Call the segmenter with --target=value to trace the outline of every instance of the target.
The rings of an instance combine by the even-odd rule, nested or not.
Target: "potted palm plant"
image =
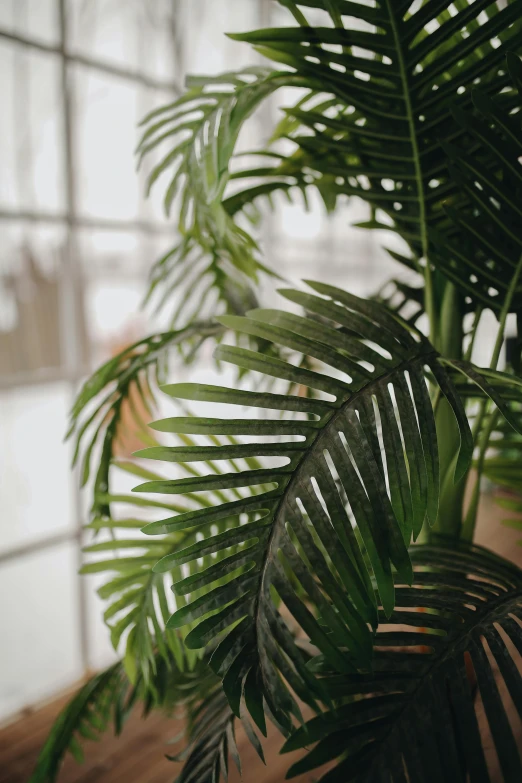
[[[522,780],[517,734],[507,713],[505,689],[522,718],[522,571],[473,543],[482,475],[495,448],[503,454],[502,468],[512,472],[520,445],[522,387],[518,360],[498,371],[508,318],[522,308],[521,1],[279,0],[288,12],[288,26],[236,35],[267,58],[268,66],[189,80],[185,95],[145,117],[139,159],[167,143],[168,153],[150,170],[150,187],[166,171],[171,172],[164,205],[177,211],[180,241],[152,270],[149,298],[171,309],[171,329],[136,343],[102,366],[80,391],[70,421],[86,483],[93,467],[90,529],[102,536],[86,548],[95,555],[83,570],[109,575],[99,592],[108,605],[104,615],[123,660],[90,680],[60,716],[41,754],[32,782],[55,780],[63,754],[83,734],[97,734],[114,718],[117,731],[136,702],[148,709],[185,706],[188,738],[179,783],[207,783],[226,775],[229,753],[239,766],[233,726],[240,721],[260,756],[268,718],[285,738],[282,751],[307,749],[287,777],[328,765],[321,781],[486,781],[491,778],[476,707],[480,698],[504,781]],[[248,226],[261,204],[280,191],[291,197],[316,189],[329,212],[340,209],[339,196],[357,196],[372,206],[365,229],[397,232],[409,250],[391,253],[400,267],[391,295],[365,299],[318,281],[280,291],[291,304],[287,310],[258,307],[258,277],[273,274]],[[132,460],[113,462],[120,421],[130,395],[139,395],[152,420],[158,389],[181,404],[209,402],[226,411],[220,419],[187,414],[139,424],[144,447]],[[282,87],[299,87],[299,100],[287,109],[267,148],[256,151],[262,165],[238,169],[235,148],[242,125],[263,100]],[[238,366],[241,382],[232,387],[168,382],[167,360],[174,352],[188,362],[211,340],[216,360]],[[483,312],[493,312],[497,325],[489,367],[477,367],[470,361]],[[117,469],[142,478],[132,495],[118,495],[112,488]]]

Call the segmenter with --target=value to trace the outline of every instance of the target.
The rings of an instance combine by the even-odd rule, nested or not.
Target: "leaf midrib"
[[[422,352],[417,356],[405,359],[387,372],[371,380],[351,395],[340,406],[330,417],[323,427],[319,430],[307,449],[306,448],[283,491],[273,515],[273,520],[266,545],[265,555],[261,567],[259,582],[259,588],[256,593],[254,609],[254,625],[257,634],[257,627],[259,622],[260,604],[260,598],[263,593],[264,582],[267,570],[270,564],[272,544],[280,522],[279,518],[291,489],[298,481],[312,453],[315,453],[321,440],[326,438],[330,431],[330,426],[334,425],[335,421],[343,415],[346,409],[367,392],[369,387],[385,382],[389,378],[420,363],[425,363],[431,358],[436,358],[439,354],[433,350]]]
[[[426,209],[421,162],[414,118],[410,95],[408,75],[402,48],[402,43],[392,5],[393,0],[385,0],[396,50],[409,130],[417,187],[419,210],[420,232],[422,255],[425,261],[424,273],[425,283],[425,309],[431,325],[433,324],[432,287],[431,276],[431,271],[428,260],[428,244],[426,218]]]

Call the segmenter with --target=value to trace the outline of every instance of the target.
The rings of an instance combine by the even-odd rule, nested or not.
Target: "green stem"
[[[476,522],[480,497],[480,488],[481,478],[484,467],[485,458],[490,438],[498,420],[499,414],[498,409],[491,413],[488,423],[483,431],[480,450],[476,465],[476,478],[469,507],[463,525],[461,533],[461,538],[467,541],[472,541]]]
[[[480,438],[480,449],[477,461],[477,471],[469,507],[462,528],[461,535],[463,539],[471,541],[474,533],[480,495],[480,484],[484,465],[485,455],[489,444],[489,440],[497,419],[495,414],[491,415],[489,423],[480,436],[488,405],[488,399],[483,399],[472,432],[474,443]],[[521,256],[508,290],[501,312],[499,320],[499,326],[490,364],[490,368],[496,371],[504,338],[506,322],[522,269],[522,256]]]
[[[466,350],[464,357],[464,361],[471,361],[471,358],[478,327],[483,311],[483,306],[479,305],[475,311],[475,315],[473,324],[471,332],[470,341]]]
[[[297,8],[296,4],[292,2],[285,2],[284,0],[280,4],[287,8],[294,17],[300,26],[309,26],[308,22],[306,18],[299,8]]]
[[[460,435],[453,410],[439,388],[435,393],[433,405],[439,448],[441,487],[438,519],[431,531],[453,538],[458,538],[460,532],[465,481],[454,483],[455,458],[459,448]],[[436,348],[442,356],[458,359],[462,358],[463,332],[463,297],[452,283],[446,281],[442,298],[440,313],[440,326]]]

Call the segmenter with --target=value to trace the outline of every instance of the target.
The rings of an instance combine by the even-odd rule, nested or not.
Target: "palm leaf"
[[[518,272],[522,256],[522,207],[522,168],[520,154],[522,143],[522,130],[519,113],[514,115],[503,107],[501,94],[494,99],[478,88],[473,91],[474,113],[454,109],[454,116],[461,127],[474,141],[473,154],[461,146],[445,144],[445,150],[449,156],[451,176],[468,199],[469,206],[460,205],[458,210],[447,206],[447,212],[457,230],[451,238],[432,229],[431,236],[438,249],[437,263],[449,278],[457,283],[473,300],[486,305],[499,314],[509,293],[510,299],[510,311],[518,312],[522,305],[522,286],[519,281],[511,293],[512,282]],[[521,60],[512,53],[508,58],[509,71],[515,86],[522,70]]]
[[[193,734],[200,721],[201,704],[210,698],[219,686],[219,680],[210,669],[206,660],[199,659],[191,670],[188,666],[177,667],[175,660],[160,657],[154,667],[154,678],[147,683],[139,677],[133,684],[128,679],[125,666],[119,661],[103,671],[92,676],[73,697],[58,716],[41,751],[29,783],[53,783],[57,781],[61,765],[67,752],[71,752],[78,763],[84,761],[80,740],[100,740],[103,733],[112,729],[116,735],[120,735],[131,712],[141,703],[144,718],[154,709],[161,709],[170,717],[177,707],[184,708],[187,725],[187,735],[189,746]]]
[[[337,702],[333,710],[312,719],[289,738],[282,752],[317,745],[290,769],[287,777],[293,777],[337,758],[337,765],[321,777],[322,783],[377,781],[442,783],[446,781],[491,780],[486,757],[488,738],[482,737],[475,695],[477,686],[493,744],[506,783],[522,777],[522,765],[512,724],[506,693],[522,720],[522,680],[520,669],[522,654],[522,571],[481,548],[458,545],[454,550],[435,545],[411,548],[416,588],[397,586],[397,607],[390,617],[381,616],[383,627],[377,632],[374,671],[371,675],[328,675],[328,665],[324,666],[326,686]]]
[[[110,631],[111,642],[115,650],[119,651],[123,642],[124,662],[126,674],[133,683],[141,676],[148,684],[155,675],[159,657],[169,661],[173,655],[180,668],[185,660],[178,632],[165,630],[165,626],[172,610],[168,597],[169,581],[164,576],[153,573],[152,568],[158,557],[170,553],[181,541],[183,537],[166,537],[152,546],[135,535],[147,520],[139,517],[115,517],[102,525],[97,519],[88,527],[98,532],[103,529],[110,529],[111,536],[102,541],[84,547],[84,552],[97,554],[99,558],[82,565],[81,574],[108,574],[108,579],[98,590],[99,597],[107,603],[104,613],[104,620]],[[114,505],[133,500],[122,495],[109,495],[106,500]],[[121,538],[122,531],[127,537]],[[193,664],[193,656],[188,663]]]
[[[136,488],[138,492],[176,494],[232,489],[246,493],[236,500],[153,522],[144,529],[150,535],[192,530],[204,535],[197,542],[161,560],[154,569],[161,573],[206,556],[223,558],[201,571],[196,582],[199,592],[168,621],[171,628],[195,623],[185,640],[188,647],[201,648],[228,629],[214,655],[214,667],[224,678],[225,691],[236,714],[243,690],[252,696],[245,701],[258,725],[264,699],[277,721],[288,730],[290,713],[300,714],[280,674],[302,700],[313,705],[325,697],[320,682],[311,677],[306,667],[307,656],[289,635],[283,616],[288,611],[313,645],[341,672],[367,667],[372,644],[368,626],[376,623],[375,585],[386,614],[394,607],[393,569],[408,583],[412,575],[407,548],[412,536],[417,537],[425,520],[435,521],[438,503],[438,453],[432,409],[423,375],[427,366],[454,410],[462,438],[455,474],[459,480],[470,464],[473,446],[464,409],[445,366],[426,339],[400,323],[377,303],[368,302],[323,284],[312,283],[321,296],[291,290],[282,293],[324,321],[292,315],[279,311],[255,311],[246,319],[222,318],[226,326],[269,339],[313,357],[321,366],[311,371],[238,347],[220,346],[216,353],[220,359],[315,389],[321,399],[242,391],[189,384],[164,387],[174,397],[217,402],[296,413],[299,418],[245,419],[171,418],[153,424],[156,431],[213,435],[253,436],[255,442],[223,447],[162,447],[143,450],[140,456],[175,462],[278,457],[287,461],[282,467],[250,467],[237,472],[186,479],[147,482]],[[191,579],[175,584],[176,594],[191,594]],[[212,526],[227,518],[226,531],[216,533]],[[279,436],[278,442],[264,442],[267,436]]]
[[[232,710],[222,689],[220,680],[216,677],[214,686],[189,713],[188,744],[184,751],[171,760],[183,762],[183,768],[175,783],[219,783],[221,776],[228,780],[229,760],[230,756],[241,775],[241,763],[235,736],[235,726],[236,716]],[[247,736],[257,753],[264,762],[263,750],[258,737],[242,710],[241,722]]]
[[[172,578],[181,578],[181,568],[170,574],[154,573],[153,567],[159,559],[171,556],[173,552],[195,543],[196,537],[195,531],[175,533],[152,539],[139,535],[140,529],[161,509],[179,514],[207,508],[215,501],[228,502],[236,498],[233,492],[225,490],[205,495],[189,494],[182,503],[175,503],[168,497],[153,501],[141,496],[110,492],[97,496],[98,502],[111,507],[112,518],[97,517],[85,528],[96,536],[95,542],[85,546],[83,550],[90,557],[81,569],[81,574],[107,574],[109,578],[98,590],[99,597],[107,603],[103,618],[110,629],[111,641],[116,652],[123,648],[123,659],[127,675],[133,683],[140,677],[148,684],[157,674],[158,662],[168,663],[173,657],[179,670],[187,664],[191,669],[199,656],[191,651],[183,652],[181,632],[165,627],[174,607],[171,594]],[[112,468],[144,479],[162,481],[165,477],[142,467],[138,461],[116,461]],[[197,478],[201,474],[192,464],[177,464],[181,474]],[[194,441],[187,436],[179,436],[179,442],[185,448],[195,447]],[[184,568],[184,575],[189,579],[197,567],[197,562]],[[205,466],[216,474],[221,472],[220,466],[208,461]],[[149,436],[146,441],[160,449],[159,442]],[[228,471],[237,469],[233,460],[226,463]],[[179,609],[185,602],[180,594],[175,601]],[[218,438],[212,438],[208,443],[219,444]],[[220,526],[225,530],[227,523],[226,519]],[[106,536],[99,540],[102,531]]]
[[[449,369],[453,370],[456,384],[460,394],[465,397],[473,397],[493,401],[503,415],[505,420],[516,433],[521,429],[520,415],[512,406],[512,399],[520,402],[522,391],[522,380],[514,375],[485,368],[478,368],[470,362],[453,359],[441,359],[440,361]],[[455,376],[459,374],[465,381],[465,385],[461,385]]]
[[[234,39],[248,42],[285,70],[272,71],[260,68],[189,80],[187,93],[173,103],[154,111],[144,120],[145,130],[138,149],[141,157],[168,143],[168,152],[150,173],[151,186],[166,169],[171,173],[164,204],[169,208],[178,193],[181,240],[153,269],[150,294],[160,290],[159,305],[174,297],[179,304],[171,319],[176,326],[208,312],[238,312],[237,304],[252,297],[251,282],[262,268],[256,243],[244,227],[243,215],[258,216],[255,201],[281,191],[291,198],[315,187],[330,210],[340,194],[357,195],[373,206],[374,217],[361,226],[397,231],[410,246],[412,255],[393,254],[399,260],[431,277],[425,258],[441,268],[476,303],[492,298],[481,276],[479,285],[470,284],[469,276],[460,274],[443,253],[437,252],[439,231],[459,243],[459,232],[442,205],[471,208],[477,199],[447,169],[440,142],[465,145],[487,171],[495,170],[497,160],[470,125],[461,122],[462,109],[471,109],[472,86],[479,83],[486,100],[495,94],[502,114],[519,106],[519,99],[503,67],[507,51],[522,51],[521,1],[461,0],[451,7],[439,0],[399,4],[386,0],[373,7],[347,0],[284,1],[299,25],[232,35]],[[241,128],[255,107],[280,86],[296,86],[307,90],[273,133],[265,165],[246,169],[233,151]],[[331,26],[313,27],[306,22],[307,9],[327,13]],[[282,156],[277,147],[280,140],[293,140],[295,152]],[[435,293],[428,291],[428,312]],[[204,294],[191,298],[192,288]],[[451,113],[456,102],[461,114]]]
[[[510,84],[502,65],[508,50],[519,51],[522,43],[521,7],[519,0],[502,4],[489,0],[455,3],[451,14],[446,4],[435,0],[417,4],[383,1],[373,8],[350,0],[287,2],[281,3],[294,12],[300,26],[260,30],[245,34],[235,34],[230,37],[251,43],[266,56],[291,68],[293,74],[321,83],[323,92],[338,100],[337,114],[330,109],[323,112],[299,107],[287,111],[309,130],[305,136],[298,130],[292,137],[309,154],[315,151],[314,166],[320,173],[336,176],[340,192],[360,196],[389,217],[386,221],[374,220],[367,227],[392,227],[409,242],[418,258],[428,254],[427,227],[448,225],[440,203],[461,195],[459,186],[448,176],[440,150],[440,140],[470,139],[468,133],[452,117],[451,108],[456,99],[461,107],[470,107],[470,85],[479,80],[486,94],[497,93]],[[327,10],[333,27],[313,27],[307,24],[306,8]],[[501,96],[503,106],[512,106],[512,91]]]
[[[391,279],[384,284],[373,298],[404,320],[415,326],[424,313],[424,294],[423,287],[410,285],[398,279]]]
[[[230,163],[241,128],[260,103],[280,87],[299,84],[300,80],[287,72],[274,72],[266,68],[249,68],[236,73],[225,73],[217,77],[188,77],[186,93],[174,102],[153,111],[142,122],[145,128],[138,146],[139,160],[168,144],[168,152],[153,168],[148,178],[148,193],[162,173],[168,170],[170,178],[164,201],[167,215],[177,197],[178,204],[180,242],[153,267],[148,297],[152,297],[158,285],[164,290],[157,304],[160,308],[175,290],[179,306],[172,316],[172,327],[205,317],[204,308],[207,303],[213,316],[217,304],[224,303],[227,311],[237,312],[246,310],[238,306],[238,301],[252,299],[252,282],[257,280],[258,273],[267,270],[260,262],[257,244],[251,235],[232,218],[235,213],[261,196],[267,196],[276,189],[287,190],[300,182],[301,169],[297,169],[297,180],[288,164],[279,171],[274,165],[231,174]],[[239,176],[248,181],[262,177],[263,187],[231,197],[225,209],[223,201],[224,191],[232,178]],[[198,292],[191,312],[190,305],[193,287]],[[205,281],[204,289],[194,285],[194,280]]]
[[[79,739],[98,739],[113,722],[116,733],[120,732],[127,717],[135,703],[136,695],[126,676],[122,665],[118,662],[102,672],[94,676],[87,682],[67,705],[57,718],[38,758],[35,769],[30,779],[30,783],[54,783],[57,779],[60,767],[65,755],[69,750],[80,763],[84,758]]]
[[[517,418],[516,429],[520,429],[520,413],[513,404],[520,401],[522,385],[522,380],[516,375],[487,368],[478,368],[471,363],[457,360],[447,360],[447,366],[458,372],[452,373],[452,377],[462,397],[468,399],[482,399],[486,397],[492,398],[496,395],[502,400],[503,404],[511,406],[510,415]],[[485,394],[481,387],[473,378],[474,371],[478,371],[482,377],[482,382],[487,382],[489,393]]]
[[[169,353],[195,339],[202,340],[222,332],[222,327],[214,322],[192,324],[185,329],[165,332],[147,337],[129,346],[106,362],[84,383],[77,396],[71,411],[68,438],[75,436],[74,466],[82,454],[81,477],[82,486],[86,485],[90,477],[93,452],[98,448],[101,452],[93,485],[92,519],[111,519],[110,503],[106,498],[110,493],[109,474],[117,440],[121,433],[120,427],[125,406],[130,404],[132,415],[138,428],[143,434],[145,426],[137,411],[132,409],[132,395],[137,396],[150,416],[154,402],[154,389],[168,366]]]

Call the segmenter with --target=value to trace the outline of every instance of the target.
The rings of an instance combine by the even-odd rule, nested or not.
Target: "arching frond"
[[[293,412],[298,417],[225,419],[173,418],[154,423],[154,429],[169,433],[250,436],[255,442],[216,447],[158,447],[144,450],[139,456],[174,462],[228,459],[278,458],[281,466],[250,467],[236,472],[185,479],[147,482],[136,488],[138,492],[176,494],[233,489],[242,493],[238,499],[153,522],[143,530],[151,535],[193,530],[203,535],[194,543],[162,559],[154,568],[159,574],[210,556],[200,573],[176,582],[175,593],[191,597],[169,620],[169,628],[195,623],[185,641],[188,647],[201,648],[225,633],[213,657],[236,715],[242,692],[253,718],[259,723],[264,698],[274,718],[288,730],[290,715],[300,713],[285,681],[300,699],[312,705],[325,698],[320,681],[312,677],[306,665],[308,655],[290,636],[284,617],[288,611],[313,647],[323,653],[337,671],[348,672],[368,667],[372,643],[369,626],[376,624],[377,593],[387,615],[394,607],[393,573],[410,583],[412,574],[407,548],[412,536],[416,538],[426,520],[436,520],[439,488],[437,442],[432,409],[424,376],[427,368],[453,409],[462,437],[455,472],[457,480],[467,471],[474,446],[462,403],[444,363],[425,338],[400,323],[382,307],[321,283],[311,283],[318,295],[286,290],[282,293],[322,321],[274,310],[256,310],[246,318],[222,318],[227,327],[263,337],[316,359],[316,369],[308,371],[239,347],[220,346],[216,352],[219,359],[316,389],[319,399],[187,384],[164,387],[174,397]],[[483,377],[466,366],[474,381],[492,393]],[[226,529],[216,533],[212,525],[227,519]],[[505,404],[493,393],[494,399],[509,417]]]
[[[222,333],[224,328],[214,322],[190,324],[188,328],[149,336],[129,346],[106,362],[84,383],[77,396],[71,411],[68,438],[75,436],[74,465],[82,455],[81,478],[82,486],[86,485],[90,477],[93,454],[97,448],[101,450],[96,475],[93,484],[93,501],[91,512],[91,519],[111,519],[110,504],[106,499],[110,491],[109,472],[112,459],[116,456],[116,444],[122,435],[121,426],[122,418],[126,412],[144,437],[146,427],[143,421],[143,415],[151,417],[154,404],[154,390],[167,369],[170,352],[195,339],[200,340]],[[142,409],[141,414],[135,401]]]
[[[391,279],[384,284],[373,298],[377,301],[385,306],[389,310],[399,316],[410,324],[415,325],[424,313],[424,307],[423,303],[424,291],[422,286],[414,286],[397,279]]]
[[[108,580],[98,588],[98,594],[106,604],[104,619],[110,630],[111,641],[115,650],[122,654],[127,675],[133,683],[140,677],[148,684],[157,674],[158,661],[162,659],[162,666],[174,659],[178,668],[193,667],[200,654],[183,650],[183,639],[185,633],[166,627],[174,607],[171,592],[172,584],[182,576],[189,577],[200,570],[196,562],[167,574],[153,572],[153,567],[158,561],[196,542],[197,536],[194,530],[168,534],[160,538],[148,538],[140,534],[140,529],[161,510],[165,513],[188,513],[210,507],[216,501],[229,502],[237,498],[235,493],[225,489],[203,496],[191,493],[180,502],[174,502],[168,497],[152,500],[139,495],[108,492],[98,496],[98,501],[111,506],[112,518],[97,517],[85,528],[97,535],[97,540],[83,548],[89,559],[81,569],[81,574],[108,574]],[[134,477],[157,481],[165,480],[165,476],[146,469],[136,460],[121,461],[113,462],[111,470],[122,471]],[[218,475],[224,470],[231,471],[239,469],[233,460],[226,461],[223,468],[208,459],[203,468]],[[202,474],[194,465],[178,463],[178,474],[198,478]],[[195,441],[186,435],[180,435],[178,441],[183,448],[195,448]],[[212,437],[207,440],[209,445],[230,444],[229,440]],[[179,608],[185,604],[183,596],[178,596],[175,605]],[[225,530],[229,522],[226,518],[218,526],[218,530]],[[153,437],[147,437],[148,444],[160,445]],[[101,542],[98,536],[105,533]]]
[[[118,735],[123,731],[127,719],[132,711],[139,706],[145,718],[153,709],[162,709],[170,718],[178,707],[183,708],[187,725],[187,741],[191,742],[195,728],[200,722],[201,705],[220,689],[219,680],[209,668],[206,660],[199,659],[192,669],[185,666],[178,668],[174,660],[158,659],[154,678],[147,684],[140,677],[133,684],[129,680],[122,662],[118,662],[90,678],[59,714],[41,751],[29,783],[55,783],[59,778],[60,767],[68,751],[80,763],[84,760],[80,740],[99,740],[103,733],[111,729]]]
[[[452,549],[441,546],[422,546],[411,548],[416,588],[397,586],[397,608],[390,617],[382,617],[383,625],[376,635],[374,671],[371,675],[328,675],[328,664],[324,668],[325,685],[336,702],[334,709],[314,718],[290,737],[282,752],[315,746],[288,771],[290,778],[337,759],[337,764],[320,778],[322,783],[345,783],[348,779],[362,783],[412,781],[417,783],[476,780],[490,781],[493,747],[505,781],[517,781],[522,775],[522,765],[517,740],[522,729],[521,623],[522,619],[522,571],[481,548],[458,545]],[[486,717],[480,718],[480,704]]]
[[[229,193],[228,204],[224,203],[225,190],[232,176],[230,164],[242,126],[262,101],[281,87],[301,82],[289,72],[274,72],[267,68],[249,68],[236,73],[225,73],[217,77],[188,77],[186,93],[174,102],[153,111],[142,122],[145,128],[138,146],[139,160],[158,148],[168,147],[168,152],[152,170],[148,179],[148,191],[164,171],[169,171],[170,180],[163,200],[167,214],[178,198],[178,227],[181,240],[153,268],[148,297],[152,297],[161,283],[161,290],[158,306],[176,291],[176,309],[172,316],[172,324],[176,327],[205,316],[204,307],[208,303],[215,308],[216,299],[230,312],[245,312],[237,303],[252,298],[252,282],[257,280],[258,272],[269,271],[260,263],[259,250],[253,236],[232,217],[239,209],[276,189],[286,190],[302,183],[302,169],[296,168],[297,178],[288,163],[243,171],[240,176],[247,181],[263,179],[262,189],[244,191],[234,196]],[[201,284],[191,310],[188,301],[196,279]]]
[[[453,238],[432,229],[430,235],[437,248],[437,265],[474,300],[490,308],[498,315],[509,297],[509,311],[518,312],[522,305],[522,282],[519,277],[522,261],[522,160],[519,152],[522,148],[521,113],[512,114],[502,105],[503,94],[492,98],[485,92],[477,88],[472,92],[474,112],[454,108],[453,113],[458,124],[473,142],[470,150],[469,138],[466,146],[446,143],[444,148],[448,156],[451,175],[461,193],[467,196],[468,204],[459,204],[458,210],[447,205],[446,209],[454,227]],[[521,84],[522,63],[517,55],[511,54],[508,58],[508,65],[513,85]],[[519,86],[519,102],[522,92]]]
[[[522,379],[513,374],[484,368],[479,368],[470,363],[457,360],[445,360],[448,369],[452,370],[452,377],[460,395],[465,399],[481,399],[488,398],[494,401],[499,400],[507,417],[512,419],[513,426],[517,432],[520,428],[520,413],[512,406],[512,402],[520,402],[522,390]],[[518,441],[518,434],[508,427],[508,429]]]
[[[228,780],[229,759],[231,758],[240,774],[242,773],[241,761],[236,742],[235,731],[236,716],[232,710],[222,689],[219,679],[216,676],[214,688],[189,712],[188,744],[185,750],[172,760],[183,761],[183,768],[175,783],[216,783],[223,778]],[[256,733],[242,709],[241,723],[249,740],[264,763],[263,749]]]
[[[131,686],[126,676],[122,665],[118,662],[90,679],[71,700],[57,718],[38,758],[35,769],[30,779],[30,783],[53,783],[57,780],[62,761],[67,752],[71,752],[80,763],[84,758],[79,738],[97,739],[113,724],[117,734],[121,731],[126,718],[136,703],[137,692]]]
[[[348,0],[286,2],[281,3],[294,12],[299,26],[267,29],[231,36],[236,40],[249,42],[270,59],[284,64],[303,79],[320,80],[323,92],[337,99],[338,112],[306,110],[299,106],[287,110],[308,132],[295,131],[292,138],[310,154],[315,151],[315,167],[320,173],[335,175],[341,192],[360,196],[389,217],[385,221],[377,217],[368,227],[393,228],[409,242],[418,256],[428,256],[427,225],[439,228],[448,224],[440,203],[462,196],[456,183],[448,176],[439,142],[465,140],[470,154],[476,152],[476,141],[452,116],[451,107],[456,101],[462,108],[471,106],[471,86],[478,82],[485,93],[494,95],[511,85],[504,66],[506,52],[522,50],[521,6],[518,0],[502,3],[491,0],[453,4],[451,12],[446,2],[398,3],[386,0],[372,7]],[[307,9],[327,10],[331,26],[313,27],[307,23]],[[501,95],[501,103],[507,110],[513,103],[512,90]]]
[[[521,0],[464,2],[451,7],[437,1],[402,5],[387,0],[374,7],[348,0],[285,2],[299,24],[231,36],[249,43],[285,70],[254,69],[190,80],[187,93],[172,104],[154,111],[144,121],[146,127],[139,148],[141,158],[161,144],[168,144],[168,152],[150,175],[151,186],[166,169],[172,173],[164,202],[169,209],[177,192],[180,197],[180,242],[154,269],[150,293],[161,283],[160,303],[177,291],[173,323],[178,325],[200,316],[206,303],[214,315],[216,294],[226,312],[237,312],[233,300],[248,300],[257,271],[262,269],[256,244],[241,219],[259,198],[281,190],[289,195],[316,187],[330,209],[340,194],[359,196],[372,206],[375,217],[358,225],[397,231],[412,249],[412,257],[395,256],[422,271],[428,257],[479,303],[490,297],[483,273],[478,286],[454,270],[446,254],[436,251],[438,232],[444,232],[459,245],[459,232],[442,205],[471,207],[477,200],[447,169],[440,142],[462,146],[488,171],[498,171],[497,161],[470,123],[462,123],[462,111],[472,108],[472,87],[478,84],[485,98],[495,95],[501,115],[509,112],[520,102],[506,72],[505,58],[508,51],[522,52]],[[296,86],[307,90],[276,129],[264,166],[242,169],[231,162],[240,128],[263,99],[282,86]],[[326,12],[331,26],[309,26],[306,9]],[[195,279],[204,283],[204,295],[194,301],[190,314],[187,293]],[[276,149],[279,138],[290,138],[298,149],[282,158]]]

